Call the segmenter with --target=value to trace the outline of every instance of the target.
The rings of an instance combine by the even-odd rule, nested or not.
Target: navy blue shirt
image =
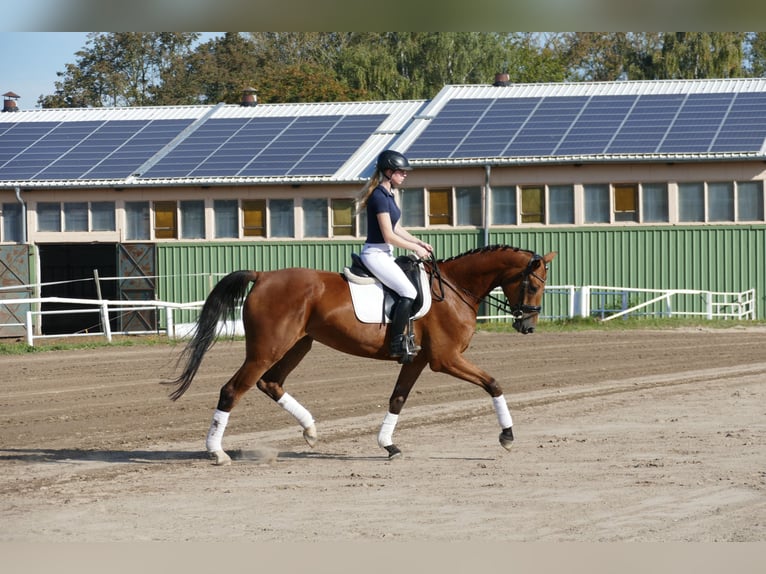
[[[386,243],[377,219],[378,213],[389,213],[393,230],[401,216],[401,212],[395,201],[393,194],[389,193],[383,186],[377,186],[371,194],[366,205],[368,226],[367,243]]]

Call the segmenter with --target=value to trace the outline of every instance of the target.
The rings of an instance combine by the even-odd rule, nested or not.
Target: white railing
[[[664,316],[668,317],[679,316],[702,317],[710,320],[716,319],[754,320],[756,316],[755,299],[755,290],[751,289],[743,292],[714,292],[701,290],[671,289],[662,290],[656,289],[622,288],[599,286],[583,286],[581,290],[581,302],[580,317],[599,316],[603,322],[627,316]],[[595,298],[599,302],[595,308],[591,307]],[[613,303],[616,299],[622,302],[619,306]],[[647,300],[639,301],[648,296]]]
[[[0,327],[23,327],[27,344],[32,346],[37,339],[94,336],[102,336],[111,342],[114,335],[164,334],[171,339],[189,337],[195,323],[177,323],[176,318],[178,312],[203,308],[204,301],[174,303],[155,300],[136,301],[47,297],[36,298],[0,299],[0,306],[23,305],[31,307],[25,313],[25,323],[3,323]],[[600,286],[552,286],[546,287],[541,315],[543,320],[583,317],[596,317],[606,321],[628,316],[639,317],[702,317],[709,319],[755,320],[756,316],[754,288],[741,293],[673,289],[661,290]],[[34,320],[45,315],[89,313],[97,317],[93,328],[68,334],[40,334]],[[134,330],[120,331],[112,328],[110,320],[115,314],[152,310],[158,313],[156,324],[165,327],[147,331]],[[241,318],[219,325],[219,333],[243,334]],[[512,320],[513,316],[494,310],[478,316],[478,320]],[[43,303],[70,304],[72,309],[39,310]],[[502,290],[498,288],[492,294],[502,298]],[[643,297],[649,298],[642,301],[635,301]]]
[[[36,339],[98,336],[102,336],[110,343],[114,335],[132,335],[165,334],[170,338],[188,335],[185,327],[176,325],[175,316],[176,312],[189,309],[200,309],[205,301],[178,304],[154,300],[132,301],[119,300],[121,301],[52,297],[43,298],[0,299],[0,306],[21,305],[40,306],[44,303],[69,304],[72,309],[42,310],[26,310],[24,323],[3,323],[0,327],[24,327],[27,345],[33,346]],[[45,315],[74,315],[76,314],[91,314],[97,316],[92,328],[71,333],[57,334],[36,334],[35,318]],[[113,329],[111,325],[111,317],[115,314],[132,313],[138,311],[154,311],[159,313],[164,320],[165,328],[150,330],[130,330],[124,331]],[[157,324],[163,324],[158,316]]]

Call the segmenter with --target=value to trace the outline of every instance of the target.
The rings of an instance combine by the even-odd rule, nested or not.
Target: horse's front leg
[[[472,383],[482,388],[490,395],[501,430],[499,437],[499,442],[506,450],[510,450],[514,439],[512,427],[514,423],[501,387],[493,377],[467,360],[461,355],[456,355],[448,361],[432,362],[431,367],[435,372],[443,372]]]
[[[426,364],[426,360],[416,358],[415,362],[404,365],[401,370],[389,401],[389,409],[380,428],[377,440],[380,447],[387,451],[389,460],[400,458],[402,454],[400,449],[393,442],[393,433],[398,421],[399,415],[413,386]]]

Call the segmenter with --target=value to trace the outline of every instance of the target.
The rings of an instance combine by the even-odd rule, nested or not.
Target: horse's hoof
[[[511,450],[512,445],[514,440],[513,432],[512,431],[512,427],[508,427],[501,432],[499,436],[500,445],[507,450]]]
[[[384,447],[388,454],[388,460],[394,460],[402,457],[402,453],[399,448],[392,444]]]
[[[312,448],[316,445],[317,441],[317,433],[316,428],[313,424],[311,427],[305,428],[303,432],[303,436],[307,444]]]
[[[221,450],[217,450],[215,451],[208,451],[208,457],[213,459],[213,464],[217,466],[224,466],[232,464],[232,460],[230,457],[225,451]]]

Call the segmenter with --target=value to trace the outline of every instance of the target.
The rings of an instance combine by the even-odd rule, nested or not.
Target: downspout
[[[17,200],[21,206],[21,219],[22,243],[27,243],[27,224],[26,209],[26,205],[24,201],[21,197],[21,190],[17,185],[15,188],[15,193]]]
[[[484,209],[483,211],[484,215],[483,231],[484,237],[484,246],[489,246],[489,232],[490,212],[488,200],[491,195],[490,192],[491,187],[490,184],[491,167],[488,163],[485,167],[485,184],[482,193],[482,202]]]

